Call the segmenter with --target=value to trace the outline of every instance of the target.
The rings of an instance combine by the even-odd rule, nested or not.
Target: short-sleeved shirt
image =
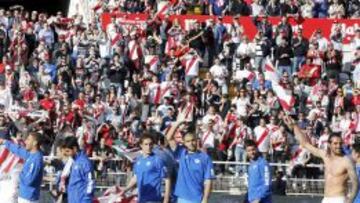
[[[181,152],[179,163],[179,169],[178,174],[175,191],[176,196],[181,199],[190,200],[193,202],[201,202],[203,197],[204,183],[207,180],[215,178],[213,168],[213,164],[211,158],[205,153],[198,151],[194,153],[190,153],[183,148]]]
[[[153,153],[148,156],[141,155],[137,157],[134,166],[134,172],[137,178],[137,183],[138,191],[139,203],[150,201],[162,201],[161,191],[161,187],[162,179],[168,177],[167,169],[163,161],[156,155]]]

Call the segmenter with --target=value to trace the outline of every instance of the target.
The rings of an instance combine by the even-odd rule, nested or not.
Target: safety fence
[[[289,195],[295,195],[318,196],[322,195],[324,190],[324,181],[321,175],[316,178],[297,178],[290,176],[283,176],[281,177],[277,176],[274,169],[277,167],[281,167],[286,169],[291,166],[288,164],[274,163],[270,163],[273,173],[273,181],[272,183],[273,191],[277,191]],[[229,169],[233,168],[237,165],[245,168],[249,163],[242,162],[214,161],[214,169],[221,166],[227,169],[225,173],[221,175],[217,174],[216,178],[213,183],[213,192],[218,193],[224,193],[236,195],[244,194],[247,190],[247,178],[246,174],[240,174],[238,177],[231,173]],[[132,175],[131,169],[127,172],[115,172],[104,170],[106,171],[95,171],[96,183],[96,189],[101,192],[115,185],[125,187]],[[51,189],[54,187],[53,179],[54,174],[49,173],[45,179],[45,185]],[[314,168],[318,169],[317,174],[322,174],[323,169],[323,165],[310,164],[304,169],[309,169]],[[112,161],[114,165],[119,166],[123,164],[124,160],[118,159],[106,160],[108,161]],[[94,158],[95,168],[98,160]]]

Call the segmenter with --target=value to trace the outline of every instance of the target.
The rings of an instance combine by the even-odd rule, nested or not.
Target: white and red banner
[[[330,39],[331,31],[337,26],[337,22],[341,26],[342,31],[345,35],[343,39],[343,43],[349,43],[354,35],[356,30],[360,28],[358,19],[336,19],[336,24],[334,19],[318,19],[312,18],[296,20],[290,17],[289,22],[292,26],[293,30],[296,31],[300,26],[303,30],[303,34],[306,38],[310,38],[315,31],[319,29],[321,30],[325,38]],[[102,25],[104,30],[111,21],[111,16],[116,16],[119,20],[120,18],[122,23],[138,25],[144,23],[149,18],[149,14],[129,14],[118,12],[116,13],[103,13],[102,18]],[[176,19],[181,24],[182,28],[188,30],[191,26],[191,22],[197,21],[200,23],[205,22],[210,19],[214,19],[215,21],[216,16],[200,15],[170,15],[169,18],[172,21]],[[244,34],[251,39],[253,39],[257,33],[257,29],[251,17],[240,17],[239,20],[240,24],[244,27]],[[271,24],[275,26],[280,23],[280,17],[269,17],[268,19]],[[233,21],[233,17],[229,16],[224,16],[223,22],[226,26],[230,26]],[[158,15],[158,17],[162,18],[162,15]]]

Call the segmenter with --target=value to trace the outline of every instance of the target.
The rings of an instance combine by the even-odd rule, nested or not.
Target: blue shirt
[[[154,154],[158,156],[163,162],[167,169],[169,177],[170,176],[171,176],[175,169],[176,164],[177,164],[175,159],[173,155],[170,151],[169,149],[161,149],[160,147],[156,146],[153,150]]]
[[[140,203],[144,203],[148,201],[162,201],[161,190],[162,179],[169,177],[168,176],[167,170],[164,162],[160,159],[161,158],[153,153],[148,156],[141,155],[136,158],[136,162],[134,164],[134,173],[137,179],[138,195],[139,200],[137,201]]]
[[[359,185],[360,183],[360,166],[358,163],[356,166],[356,173],[358,177]],[[360,201],[360,188],[359,190],[356,197],[353,202],[355,203],[359,203]]]
[[[19,186],[19,197],[27,200],[34,201],[39,200],[40,194],[40,188],[42,180],[44,164],[43,163],[43,154],[39,151],[32,153],[29,152],[20,146],[8,141],[5,141],[5,145],[7,149],[24,160],[25,162],[19,177],[20,181]]]
[[[177,180],[175,190],[175,195],[179,198],[187,200],[191,200],[193,202],[201,202],[203,197],[204,185],[205,180],[215,179],[213,168],[213,164],[211,158],[205,153],[198,151],[194,153],[187,153],[189,152],[182,147],[179,163],[179,168]]]
[[[84,151],[81,151],[75,156],[73,165],[72,165],[69,179],[68,192],[67,190],[68,198],[68,203],[92,203],[93,195],[94,195],[95,181],[93,177],[93,164],[88,158]]]
[[[251,202],[255,200],[259,200],[263,203],[271,203],[271,173],[270,168],[268,163],[264,158],[260,156],[255,161],[251,161],[248,170],[248,201]]]
[[[259,90],[261,89],[261,85],[259,80],[255,80],[252,85],[252,89],[255,90]],[[272,88],[272,86],[271,81],[267,80],[266,79],[263,85],[265,90],[268,90]]]
[[[48,63],[45,63],[44,66],[46,72],[50,74],[52,82],[55,82],[56,81],[57,73],[57,69],[56,65]]]
[[[228,5],[228,1],[227,0],[223,0],[223,5],[221,6],[219,6],[218,2],[220,2],[220,0],[210,0],[209,3],[210,4],[212,5],[212,9],[213,15],[217,16],[221,16],[223,11],[223,8],[227,7],[225,6]]]
[[[226,31],[226,27],[222,24],[216,24],[215,27],[214,37],[216,41],[216,43],[221,44],[222,42],[223,36]]]

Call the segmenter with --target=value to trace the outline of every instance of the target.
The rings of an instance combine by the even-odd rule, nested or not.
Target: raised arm
[[[306,149],[312,154],[323,159],[325,158],[326,154],[327,153],[323,150],[317,148],[308,142],[307,138],[306,137],[299,127],[298,127],[293,119],[288,116],[284,116],[284,121],[289,128],[290,129],[294,132],[296,140],[299,141],[300,145]]]
[[[170,128],[166,134],[165,136],[171,148],[175,148],[176,146],[175,139],[174,141],[174,136],[177,130],[182,123],[185,122],[185,117],[186,117],[184,112],[179,112],[179,114],[176,121],[173,123],[172,123]]]
[[[4,144],[5,147],[11,152],[16,155],[25,160],[30,156],[30,153],[24,148],[19,145],[13,143],[7,140],[0,138],[0,144]]]
[[[346,203],[350,203],[355,201],[354,200],[357,194],[358,190],[358,181],[357,176],[354,165],[351,161],[350,159],[346,159],[346,168],[350,179],[351,185],[351,190],[348,195]]]

